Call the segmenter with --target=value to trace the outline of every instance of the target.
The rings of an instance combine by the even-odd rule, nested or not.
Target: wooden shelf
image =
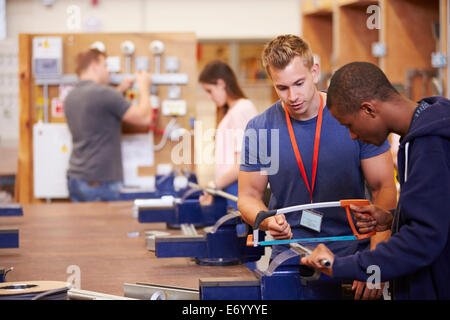
[[[302,1],[302,11],[303,15],[302,20],[302,33],[310,45],[313,52],[319,59],[320,71],[321,76],[318,86],[320,90],[325,90],[327,86],[327,81],[332,73],[333,67],[332,55],[333,51],[333,1]]]
[[[303,15],[327,14],[331,14],[333,10],[333,0],[304,0],[306,1],[302,1],[301,7]]]
[[[379,29],[369,29],[367,26],[367,20],[369,16],[366,11],[368,5],[377,4],[377,2],[371,1],[342,1],[343,3],[338,5],[335,9],[334,17],[335,22],[333,31],[335,62],[334,66],[338,68],[345,64],[355,61],[365,61],[378,64],[378,58],[372,55],[372,44],[379,41]]]
[[[373,0],[338,0],[337,3],[338,5],[342,7],[344,6],[358,8],[362,8],[366,9],[368,6],[373,5],[378,5],[379,1]]]
[[[333,46],[332,39],[332,13],[327,14],[315,14],[305,15],[302,20],[303,24],[303,32],[312,49],[313,53],[318,55],[320,59],[321,72],[331,72],[332,68],[332,63],[331,59]]]
[[[301,5],[302,11],[302,35],[311,45],[313,52],[320,57],[322,71],[328,73],[350,62],[357,61],[366,61],[379,65],[394,84],[401,88],[406,85],[411,98],[421,97],[427,95],[436,94],[436,90],[431,90],[431,80],[437,74],[438,79],[444,89],[448,86],[448,75],[447,68],[437,69],[431,66],[431,54],[436,51],[447,55],[447,17],[448,3],[444,0],[336,0],[332,1],[304,0]],[[382,57],[373,56],[372,48],[373,44],[378,42],[384,44],[386,49],[386,55]],[[371,16],[377,13],[381,27],[370,29],[368,23]],[[366,12],[370,5],[377,5],[379,10]],[[440,39],[436,37],[434,29],[439,29]],[[412,77],[406,76],[415,72],[417,76]],[[445,90],[444,95],[449,93]]]
[[[381,59],[381,63],[382,67],[392,82],[405,84],[408,70],[415,69],[421,70],[428,69],[432,69],[431,60],[431,53],[437,51],[437,40],[433,34],[433,23],[439,23],[439,0],[422,1],[418,0],[390,0],[384,2],[383,14],[385,24],[383,30],[383,38],[386,45],[386,56]],[[415,87],[413,96],[423,96],[423,90]],[[430,89],[427,94],[431,94]]]

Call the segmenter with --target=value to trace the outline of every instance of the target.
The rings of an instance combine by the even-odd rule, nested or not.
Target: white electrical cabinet
[[[38,122],[33,127],[33,144],[34,162],[33,166],[34,178],[34,197],[39,198],[52,199],[65,198],[69,197],[66,178],[72,146],[72,141],[70,132],[66,123],[46,123]]]
[[[70,132],[66,123],[48,123],[38,122],[33,127],[33,145],[34,161],[33,165],[34,173],[34,198],[55,199],[68,198],[69,194],[67,186],[67,171],[69,164],[69,160],[72,149],[72,138]],[[154,189],[154,176],[148,177],[142,177],[138,176],[138,166],[154,166],[153,138],[153,132],[146,134],[122,135],[121,147],[123,159],[124,181],[125,186],[142,187]]]
[[[154,153],[153,149],[154,147],[153,131],[148,133],[144,134],[126,134],[122,135],[121,140],[122,164],[123,165],[124,187],[138,187],[153,191],[155,187],[155,176],[139,176],[138,169],[141,166],[155,166]]]

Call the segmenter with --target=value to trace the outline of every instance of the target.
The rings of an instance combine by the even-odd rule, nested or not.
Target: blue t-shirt
[[[294,153],[286,123],[285,112],[279,100],[263,113],[250,120],[246,129],[241,160],[240,171],[266,171],[272,194],[268,209],[276,209],[301,204],[310,203],[310,194],[303,179]],[[323,118],[316,177],[313,195],[313,202],[321,202],[336,201],[344,199],[359,199],[366,198],[365,182],[361,167],[361,160],[379,155],[389,150],[390,146],[387,140],[381,147],[365,144],[358,140],[352,140],[348,129],[336,120],[325,105],[323,112]],[[316,210],[323,214],[320,233],[300,225],[301,211],[286,214],[287,220],[291,227],[293,234],[293,238],[303,238],[353,235],[344,208],[320,208]],[[312,167],[315,133],[317,117],[305,121],[291,120],[297,143],[309,183],[311,186]],[[358,241],[327,242],[327,246],[337,255],[341,256],[351,254],[368,246],[369,239]],[[289,247],[287,246],[273,246],[272,257]]]

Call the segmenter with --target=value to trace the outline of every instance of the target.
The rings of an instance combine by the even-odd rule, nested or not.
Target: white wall
[[[199,39],[206,38],[269,38],[284,33],[291,33],[300,34],[300,1],[296,0],[194,0],[187,1],[181,0],[159,0],[147,2],[147,13],[148,19],[144,26],[149,30],[174,31],[178,29],[189,29],[195,31]]]
[[[43,0],[6,0],[7,35],[14,38],[19,33],[36,33],[59,32],[63,33],[78,32],[86,32],[90,30],[87,26],[88,21],[96,20],[100,24],[92,31],[105,32],[147,32],[170,31],[191,31],[196,32],[198,39],[257,38],[267,39],[279,34],[286,33],[300,34],[300,0],[126,0],[99,0],[97,6],[92,6],[91,0],[54,0],[54,4],[46,7]],[[81,23],[79,29],[69,29],[67,23],[71,16],[67,11],[72,4],[80,8]]]

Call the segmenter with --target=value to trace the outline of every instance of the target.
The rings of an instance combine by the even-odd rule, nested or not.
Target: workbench
[[[216,277],[238,277],[251,280],[255,279],[254,274],[243,265],[227,266],[199,266],[190,258],[157,259],[153,251],[147,251],[144,234],[146,230],[174,231],[165,229],[165,223],[141,224],[132,215],[133,201],[120,202],[60,203],[23,205],[23,217],[9,217],[2,219],[1,226],[5,228],[16,228],[20,230],[20,238],[19,249],[0,249],[0,259],[2,267],[15,267],[8,275],[6,281],[19,281],[42,280],[67,281],[72,274],[68,267],[74,265],[79,267],[81,272],[81,289],[119,296],[124,296],[124,283],[147,283],[188,288],[199,290],[199,278]]]

